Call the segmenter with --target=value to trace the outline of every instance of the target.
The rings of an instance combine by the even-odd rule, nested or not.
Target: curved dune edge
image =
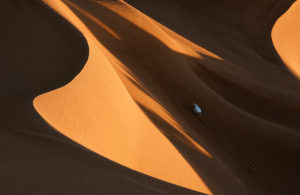
[[[177,150],[169,141],[146,116],[134,101],[129,94],[118,75],[113,68],[110,61],[104,53],[109,53],[84,25],[62,1],[52,0],[47,0],[46,3],[69,21],[83,33],[87,40],[90,52],[89,58],[82,72],[70,83],[64,87],[41,95],[35,98],[34,103],[34,107],[45,120],[56,129],[70,138],[101,155],[130,168],[143,173],[168,182],[201,192],[211,194],[211,192],[203,181]],[[180,126],[175,122],[163,108],[156,104],[156,109],[179,130]],[[203,151],[203,154],[210,158],[210,154],[200,146],[195,143],[194,144],[198,149]],[[103,24],[99,24],[117,38],[116,34]],[[145,93],[142,98],[150,98]]]
[[[300,1],[296,1],[289,9],[288,11],[277,20],[272,30],[272,37],[273,43],[278,53],[287,66],[294,75],[300,79],[300,57],[299,53],[300,49],[300,41],[299,37],[300,31],[300,22],[299,24],[300,16]]]

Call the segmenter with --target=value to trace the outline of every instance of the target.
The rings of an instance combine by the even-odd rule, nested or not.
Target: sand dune
[[[41,96],[35,99],[34,104],[37,110],[53,127],[72,139],[92,150],[110,159],[123,165],[151,176],[201,192],[209,193],[208,189],[201,179],[175,148],[154,125],[146,116],[130,96],[122,82],[114,70],[108,59],[103,52],[104,48],[101,44],[76,16],[62,2],[56,1],[47,1],[48,4],[67,18],[79,28],[87,39],[89,46],[89,58],[82,72],[69,84],[65,87]],[[67,3],[76,9],[80,10],[75,4]]]
[[[0,190],[2,194],[207,194],[299,194],[300,132],[300,92],[298,46],[298,1],[289,9],[294,0],[228,0],[199,1],[195,0],[99,0],[44,0],[18,1],[2,0],[0,4],[1,24],[3,28],[1,40],[2,92],[0,96],[2,104],[1,143],[1,154],[4,158],[1,164]],[[201,118],[193,114],[192,106],[195,101],[204,109]]]
[[[40,1],[8,1],[0,1],[1,31],[1,91],[0,95],[1,103],[0,152],[1,156],[0,170],[1,174],[0,181],[0,194],[124,194],[173,194],[177,193],[186,194],[199,194],[194,192],[141,174],[117,164],[96,154],[67,138],[50,127],[37,113],[32,104],[34,98],[40,94],[65,85],[73,79],[82,69],[89,55],[88,46],[83,36],[63,18],[59,16]]]
[[[299,9],[300,2],[296,1],[283,16],[281,16],[274,26],[272,33],[273,42],[275,47],[285,63],[290,70],[300,79],[300,67],[299,48],[300,50],[299,41],[300,27],[299,23],[300,13],[300,7]]]

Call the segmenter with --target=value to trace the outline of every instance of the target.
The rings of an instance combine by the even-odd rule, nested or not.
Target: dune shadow
[[[4,0],[0,2],[1,16],[1,35],[0,40],[2,45],[0,48],[1,59],[0,57],[1,69],[0,75],[1,79],[0,87],[1,91],[0,97],[1,99],[1,106],[2,124],[30,127],[31,123],[33,124],[38,123],[37,127],[44,122],[36,112],[32,104],[33,99],[38,95],[63,86],[72,80],[82,69],[88,57],[88,46],[84,38],[79,31],[74,28],[71,24],[65,21],[43,3],[37,0],[33,0],[28,2]]]
[[[166,137],[168,138],[214,193],[231,194],[237,191],[246,190],[241,183],[238,187],[236,178],[231,181],[226,181],[220,177],[220,171],[217,167],[220,158],[230,170],[230,174],[235,173],[241,181],[251,187],[255,191],[262,191],[266,193],[296,193],[298,184],[297,180],[298,174],[297,162],[300,162],[299,149],[296,144],[299,137],[299,122],[297,118],[300,112],[299,101],[299,94],[288,93],[289,97],[285,100],[274,95],[276,91],[266,92],[267,88],[261,85],[259,90],[253,89],[251,82],[247,83],[230,80],[218,71],[216,64],[220,66],[226,66],[227,60],[220,60],[201,54],[201,58],[191,57],[175,51],[170,48],[158,38],[125,18],[106,5],[106,1],[92,1],[64,0],[65,4],[80,18],[104,47],[125,66],[124,72],[131,77],[124,77],[140,91],[148,95],[155,102],[170,113],[172,118],[182,125],[186,134],[193,140],[210,148],[214,158],[209,158],[191,146],[190,141],[169,122],[153,111],[136,101],[141,108]],[[192,113],[191,105],[195,102],[199,102],[203,106],[204,114],[200,120]],[[278,77],[284,78],[284,84],[291,84],[291,88],[298,89],[298,81],[278,73]],[[119,36],[119,40],[102,26],[95,23],[95,18],[107,26]],[[130,11],[126,6],[119,2],[114,2],[113,6]],[[194,42],[209,49],[209,38],[205,43],[200,40]],[[292,139],[290,143],[281,141],[288,137]],[[274,108],[281,109],[280,113],[276,112]],[[212,51],[222,55],[212,48]],[[274,136],[268,133],[274,131]],[[251,79],[257,79],[254,75]]]
[[[261,57],[266,59],[266,61],[271,61],[273,65],[285,67],[278,55],[273,45],[271,38],[271,32],[275,22],[296,0],[281,1],[273,0],[256,1],[244,0],[245,1],[232,0],[225,2],[221,0],[216,0],[201,2],[197,0],[178,1],[171,1],[169,0],[162,2],[158,0],[149,1],[145,0],[124,0],[128,3],[162,24],[195,43],[224,58],[230,59],[239,63],[238,55],[243,55],[244,57],[255,58]],[[212,39],[216,43],[212,45]],[[168,17],[167,18],[165,13],[168,13]],[[202,36],[199,36],[200,32]]]
[[[198,193],[144,175],[119,165],[85,148],[61,134],[44,121],[33,107],[33,99],[38,95],[63,86],[70,82],[82,69],[88,57],[89,51],[86,41],[80,32],[68,22],[39,0],[24,1],[20,0],[0,0],[0,7],[1,41],[0,54],[0,64],[1,68],[0,75],[0,122],[0,154],[1,158],[0,167],[0,194],[99,194],[99,192],[106,194],[116,193],[139,194],[163,194],[167,193],[194,194]]]

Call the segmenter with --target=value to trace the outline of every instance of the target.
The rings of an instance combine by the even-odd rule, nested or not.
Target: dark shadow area
[[[0,0],[0,22],[1,26],[0,39],[1,44],[0,51],[0,63],[1,67],[0,76],[0,103],[1,107],[0,114],[0,153],[1,157],[0,168],[0,194],[66,194],[70,195],[79,194],[191,194],[200,194],[150,177],[121,166],[86,149],[62,135],[47,124],[37,113],[32,104],[33,99],[40,94],[60,87],[71,81],[82,69],[88,57],[88,46],[83,36],[70,24],[39,0]]]
[[[165,26],[169,28],[197,44],[215,53],[223,58],[229,59],[234,62],[241,63],[238,56],[242,55],[246,58],[263,58],[275,65],[281,65],[282,68],[286,69],[273,46],[271,38],[271,33],[273,26],[276,21],[291,5],[296,0],[230,0],[226,1],[220,0],[201,1],[197,0],[167,0],[163,1],[157,0],[150,1],[146,0],[125,0],[125,1]],[[215,44],[211,44],[213,39]],[[242,46],[246,46],[247,50]],[[235,53],[239,55],[231,55]]]
[[[265,80],[261,78],[261,85],[253,85],[257,77],[250,78],[248,83],[244,80],[228,80],[222,77],[226,72],[214,65],[226,66],[227,61],[217,60],[208,56],[202,55],[202,59],[194,58],[175,52],[158,39],[105,6],[105,1],[92,2],[94,1],[65,0],[65,2],[72,10],[87,26],[101,43],[119,60],[126,66],[136,81],[131,80],[141,91],[145,92],[170,113],[175,120],[179,122],[190,137],[200,144],[200,140],[206,143],[213,152],[213,159],[208,159],[182,141],[182,135],[166,121],[140,104],[141,107],[148,116],[181,153],[213,192],[224,194],[238,194],[247,189],[249,193],[262,194],[299,194],[299,177],[300,171],[298,167],[300,161],[299,144],[299,122],[296,117],[300,115],[299,104],[299,94],[292,89],[299,89],[299,81],[291,78],[283,71],[273,72],[274,80],[279,79],[281,86],[273,86],[272,91],[267,87],[271,85],[264,84]],[[226,181],[217,177],[224,172],[217,172],[225,169],[216,166],[219,158],[233,171],[225,177]],[[91,20],[91,15],[109,27],[121,38],[118,40],[103,28]],[[191,106],[195,101],[205,110],[201,119],[193,115]],[[121,7],[130,13],[131,10],[119,2],[115,2],[114,7]],[[257,58],[255,68],[266,62]],[[211,41],[213,46],[216,42],[208,38],[206,45]],[[280,87],[284,87],[285,94],[281,94]],[[206,166],[204,162],[211,162],[210,166]],[[241,183],[245,183],[249,189],[243,187]],[[268,71],[268,68],[261,68],[262,71]],[[237,178],[243,180],[239,184]],[[217,70],[210,69],[213,65]],[[240,74],[244,71],[233,73]],[[279,108],[279,112],[273,108]],[[241,194],[247,194],[246,190]]]
[[[192,68],[194,71],[206,85],[212,89],[228,101],[241,109],[255,116],[271,122],[277,124],[289,127],[298,130],[300,126],[299,116],[300,110],[300,94],[285,94],[282,96],[270,95],[273,94],[281,94],[277,91],[268,91],[264,85],[264,80],[258,77],[254,74],[249,74],[247,78],[250,80],[255,80],[258,85],[257,88],[254,83],[251,87],[250,83],[239,82],[229,79],[216,70],[212,69],[207,66],[203,65],[203,62],[207,64],[218,64],[222,63],[226,65],[227,62],[218,60],[202,54],[203,59],[194,59],[195,64]],[[294,84],[295,89],[299,88],[300,84],[296,81]],[[282,97],[286,95],[290,99],[287,101]],[[285,81],[282,77],[280,81]],[[282,85],[283,88],[287,86]]]

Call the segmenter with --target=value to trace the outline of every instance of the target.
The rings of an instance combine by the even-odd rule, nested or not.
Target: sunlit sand
[[[208,1],[188,0],[13,0],[0,0],[0,42],[1,88],[0,131],[0,194],[185,194],[214,194],[219,195],[246,194],[299,194],[300,159],[300,59],[299,55],[300,25],[300,1],[272,0],[214,0]]]

